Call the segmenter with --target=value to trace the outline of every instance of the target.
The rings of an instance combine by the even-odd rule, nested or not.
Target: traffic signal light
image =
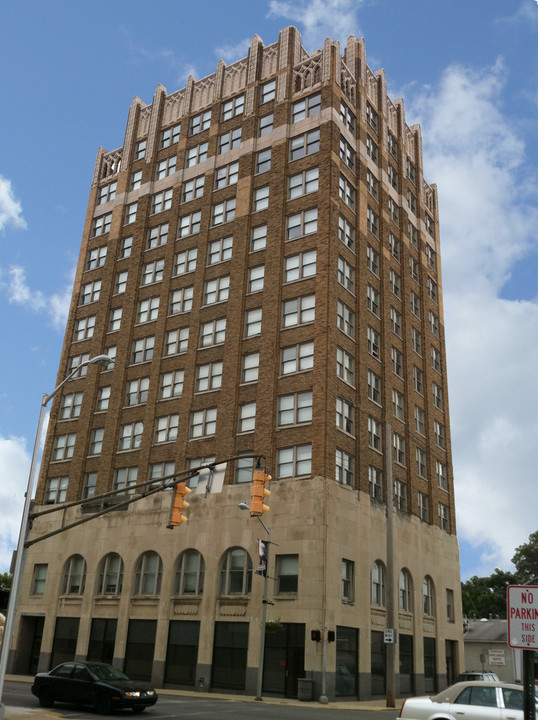
[[[311,640],[316,642],[320,642],[321,640],[321,631],[318,629],[314,630],[311,630]]]
[[[250,508],[250,516],[259,516],[271,509],[263,503],[263,500],[270,495],[270,491],[264,487],[265,483],[271,480],[271,476],[264,471],[259,464],[253,472]]]
[[[189,503],[185,501],[185,495],[191,493],[191,489],[187,486],[185,482],[180,482],[175,485],[174,491],[167,528],[172,529],[176,526],[180,525],[185,522],[187,522],[187,518],[181,512],[189,506]]]

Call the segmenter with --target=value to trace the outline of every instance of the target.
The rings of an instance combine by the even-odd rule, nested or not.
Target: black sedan
[[[111,666],[103,663],[89,662],[83,663],[70,662],[59,665],[49,672],[37,674],[31,689],[42,707],[51,707],[55,701],[85,705],[93,705],[99,714],[106,714],[114,709],[129,708],[138,713],[155,704],[158,696],[154,689],[144,683],[131,680],[125,675]]]

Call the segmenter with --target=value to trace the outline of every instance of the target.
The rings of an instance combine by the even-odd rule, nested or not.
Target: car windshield
[[[127,676],[121,672],[110,666],[104,665],[88,665],[88,668],[94,677],[99,680],[108,682],[118,680],[128,680]]]

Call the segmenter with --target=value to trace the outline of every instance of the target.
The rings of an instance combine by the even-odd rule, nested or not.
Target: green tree
[[[520,584],[538,584],[538,531],[536,531],[529,536],[528,541],[516,548],[512,561],[516,569],[516,574]]]
[[[506,589],[508,585],[518,583],[515,574],[496,568],[493,574],[487,577],[474,576],[470,579],[462,583],[462,601],[463,613],[467,618],[479,617],[477,618],[487,617],[491,615],[506,619]]]
[[[5,572],[0,574],[0,589],[5,590],[11,588],[12,580],[12,576],[9,572]]]

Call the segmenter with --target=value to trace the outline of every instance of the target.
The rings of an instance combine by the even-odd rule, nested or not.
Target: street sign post
[[[508,644],[511,648],[523,649],[524,720],[535,720],[534,663],[534,651],[538,649],[538,586],[508,586],[507,592]]]

